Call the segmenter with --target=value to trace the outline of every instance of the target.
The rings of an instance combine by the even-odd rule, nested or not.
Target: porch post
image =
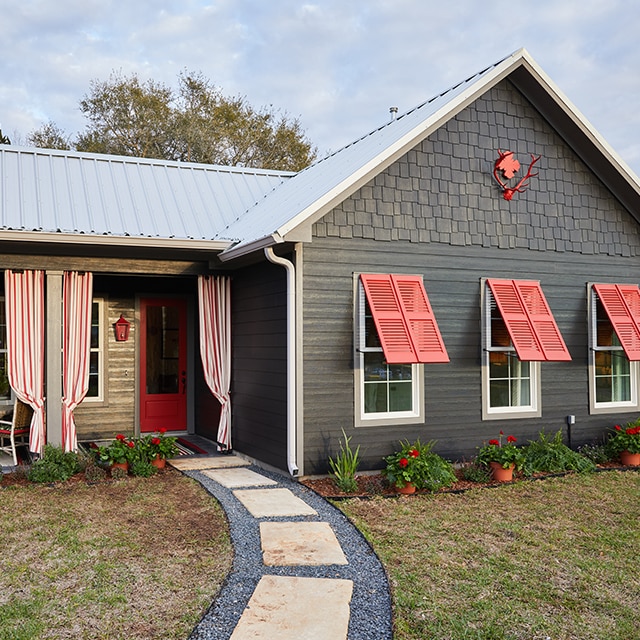
[[[45,356],[46,374],[45,380],[46,390],[46,443],[61,447],[63,440],[62,435],[62,307],[63,271],[46,271],[46,315]]]

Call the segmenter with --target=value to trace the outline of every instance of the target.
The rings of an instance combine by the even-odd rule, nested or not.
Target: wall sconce
[[[125,319],[121,313],[119,320],[114,323],[115,337],[116,341],[127,341],[129,336],[130,330],[130,322]]]

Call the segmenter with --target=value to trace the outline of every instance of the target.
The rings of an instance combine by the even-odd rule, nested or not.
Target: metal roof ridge
[[[272,169],[257,168],[232,165],[224,165],[173,160],[133,156],[74,151],[23,146],[13,145],[0,145],[0,152],[49,156],[54,157],[71,158],[90,161],[98,161],[128,164],[166,166],[189,169],[196,169],[212,171],[223,173],[236,173],[244,175],[263,175],[285,177],[295,176],[297,172]]]

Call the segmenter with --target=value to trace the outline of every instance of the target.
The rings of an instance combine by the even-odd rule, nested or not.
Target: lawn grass
[[[172,469],[151,478],[129,478],[123,481],[90,485],[77,481],[53,486],[31,485],[0,487],[0,640],[26,640],[51,638],[134,639],[186,638],[213,600],[230,568],[232,552],[226,519],[218,503],[197,483]]]
[[[398,499],[348,500],[337,505],[361,528],[387,568],[393,591],[394,639],[485,640],[627,640],[640,637],[638,606],[640,599],[640,473],[611,471],[601,473],[569,476],[456,494],[423,495]]]

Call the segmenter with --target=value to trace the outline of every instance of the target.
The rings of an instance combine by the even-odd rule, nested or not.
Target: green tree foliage
[[[108,81],[92,81],[89,92],[80,102],[80,109],[90,123],[70,146],[81,151],[214,164],[299,171],[315,159],[317,150],[306,137],[299,120],[271,107],[256,109],[243,97],[227,97],[200,73],[184,72],[178,76],[178,91],[153,80],[142,81],[135,73],[129,76],[113,73]],[[51,146],[69,140],[52,122],[29,136],[29,142],[35,146]]]
[[[38,130],[31,132],[27,137],[27,141],[29,145],[42,148],[65,150],[71,149],[69,138],[56,124],[50,121],[44,125]]]

